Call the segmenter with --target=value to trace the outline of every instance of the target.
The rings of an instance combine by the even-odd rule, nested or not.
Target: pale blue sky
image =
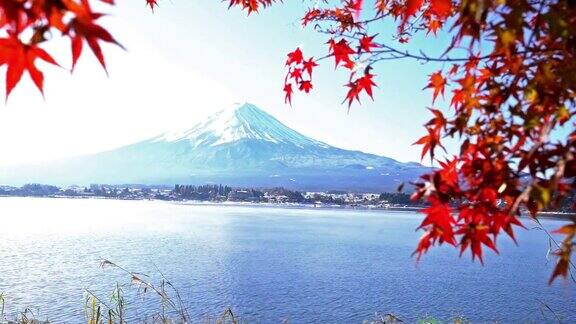
[[[374,102],[363,96],[362,105],[354,104],[349,114],[343,103],[347,74],[343,71],[334,72],[334,61],[325,61],[315,72],[315,87],[310,95],[296,94],[291,108],[284,104],[283,85],[285,55],[299,45],[306,55],[323,56],[327,51],[325,36],[300,27],[299,20],[307,5],[299,1],[273,7],[258,14],[249,16],[239,10],[227,10],[227,4],[219,1],[160,1],[160,7],[154,15],[144,7],[144,0],[118,1],[117,7],[103,7],[112,14],[101,21],[129,51],[125,52],[111,45],[103,45],[111,77],[105,75],[90,52],[84,53],[72,77],[67,71],[41,64],[46,72],[45,102],[26,76],[11,96],[7,106],[0,107],[0,149],[3,153],[2,164],[36,162],[109,149],[153,136],[170,129],[188,127],[215,111],[239,101],[249,101],[259,106],[289,126],[307,135],[336,146],[388,156],[403,161],[419,161],[420,148],[410,145],[425,133],[422,124],[431,117],[425,108],[430,106],[431,92],[422,89],[427,83],[427,75],[442,66],[435,64],[422,64],[409,60],[382,62],[376,69],[378,87]],[[422,36],[412,40],[408,48],[421,48],[432,54],[440,52],[447,40]],[[67,39],[52,41],[48,48],[63,66],[70,67],[69,46]],[[394,24],[388,24],[368,33],[380,33],[380,39],[393,42]]]

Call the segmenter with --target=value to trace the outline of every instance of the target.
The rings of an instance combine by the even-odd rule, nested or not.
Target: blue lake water
[[[418,263],[410,256],[421,233],[414,231],[422,217],[414,213],[346,210],[316,210],[226,206],[202,206],[180,205],[168,202],[13,198],[0,198],[0,290],[6,298],[6,313],[10,316],[28,307],[35,311],[38,318],[61,322],[76,323],[84,320],[84,297],[86,288],[106,300],[117,282],[124,285],[130,300],[127,310],[132,320],[146,318],[159,311],[158,300],[150,294],[142,296],[129,286],[130,278],[116,269],[99,267],[100,258],[109,259],[130,270],[149,274],[154,282],[160,280],[158,269],[177,287],[192,317],[196,320],[219,314],[229,305],[247,322],[278,323],[287,318],[291,323],[360,323],[373,318],[375,313],[393,313],[408,323],[429,315],[445,321],[459,314],[474,322],[554,322],[556,315],[566,322],[576,322],[576,284],[558,281],[549,287],[547,283],[553,264],[546,259],[548,243],[545,233],[537,230],[517,230],[519,247],[506,237],[499,238],[500,256],[486,251],[485,266],[471,262],[469,254],[459,259],[456,249],[445,247],[433,249]],[[554,228],[562,225],[561,221],[543,220],[544,227]],[[523,220],[528,228],[534,227],[530,220]],[[555,316],[544,305],[549,305]]]

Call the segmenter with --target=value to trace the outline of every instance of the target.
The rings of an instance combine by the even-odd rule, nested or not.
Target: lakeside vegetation
[[[425,206],[422,201],[414,201],[410,199],[410,195],[405,193],[363,193],[333,190],[325,191],[300,191],[287,189],[282,187],[266,188],[257,188],[235,187],[224,185],[175,185],[174,187],[162,186],[128,185],[91,185],[87,187],[77,186],[62,188],[53,185],[35,184],[27,184],[21,187],[0,186],[0,196],[27,197],[57,197],[88,198],[92,197],[113,199],[140,200],[151,199],[155,200],[178,201],[227,202],[241,202],[283,204],[322,205],[337,207],[359,207],[382,208],[411,207],[417,208]]]
[[[220,184],[194,185],[155,186],[147,185],[117,185],[95,184],[86,187],[82,186],[71,186],[64,188],[51,185],[39,184],[26,184],[20,187],[8,186],[0,186],[0,197],[40,197],[99,198],[133,200],[192,201],[222,203],[226,202],[303,205],[308,206],[342,207],[384,209],[393,208],[420,209],[430,205],[425,201],[412,199],[410,194],[403,192],[364,193],[339,190],[315,191],[303,191],[293,190],[281,187],[263,188],[236,187]],[[568,217],[575,216],[574,209],[576,202],[576,191],[560,199],[555,208],[547,208],[540,212],[544,215],[551,214],[558,215],[562,214]],[[451,206],[455,207],[460,204],[456,201],[452,201]]]

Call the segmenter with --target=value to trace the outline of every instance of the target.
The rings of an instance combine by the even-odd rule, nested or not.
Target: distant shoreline
[[[416,212],[421,210],[425,207],[402,207],[398,206],[392,207],[384,207],[359,205],[355,206],[347,205],[310,204],[302,203],[279,203],[257,202],[226,201],[220,202],[196,200],[173,200],[151,199],[128,199],[94,196],[24,196],[4,195],[0,195],[0,198],[34,198],[57,199],[86,200],[90,199],[101,200],[130,201],[151,201],[164,202],[178,205],[201,206],[219,206],[242,207],[255,207],[268,208],[291,209],[306,209],[315,210],[319,209],[328,210],[356,210],[379,211],[393,211]]]
[[[27,198],[42,198],[65,199],[95,199],[125,201],[154,201],[165,202],[177,205],[190,206],[216,206],[269,208],[288,209],[323,210],[339,210],[362,211],[382,211],[405,212],[420,212],[424,207],[409,206],[405,207],[398,206],[390,207],[371,206],[361,205],[354,206],[348,205],[309,204],[301,203],[282,203],[250,202],[230,202],[232,201],[219,202],[195,200],[180,200],[142,199],[123,199],[103,197],[84,197],[80,196],[76,197],[66,196],[15,196],[1,195],[0,198],[12,197]],[[544,218],[549,218],[565,220],[576,217],[576,213],[554,212],[540,212],[538,216]],[[522,215],[521,218],[531,218],[527,215]]]
[[[400,206],[392,207],[366,206],[332,205],[285,203],[265,203],[243,202],[216,202],[192,200],[188,200],[186,201],[171,201],[172,204],[195,206],[219,206],[242,207],[255,207],[268,208],[291,209],[322,210],[343,210],[366,211],[382,211],[405,212],[419,212],[426,207],[398,207]],[[537,216],[542,218],[566,220],[576,217],[576,213],[554,212],[540,212]],[[523,214],[520,218],[531,218],[528,214]]]
[[[349,205],[308,204],[304,203],[279,203],[257,202],[237,202],[227,201],[221,202],[194,200],[173,200],[151,199],[123,199],[106,197],[90,196],[22,196],[0,195],[0,198],[34,198],[57,199],[93,199],[123,201],[151,201],[164,202],[176,205],[189,206],[211,206],[265,208],[290,209],[315,210],[331,210],[354,211],[372,211],[383,212],[387,211],[396,212],[418,212],[425,208],[413,206],[401,207],[402,206],[387,207],[360,205],[353,206]],[[576,217],[576,213],[556,212],[540,212],[537,217],[542,218],[562,220],[569,220]],[[523,214],[520,218],[531,218],[528,214]]]
[[[182,201],[170,201],[171,203],[179,205],[200,206],[220,206],[243,207],[279,208],[280,209],[296,209],[319,210],[355,210],[359,211],[363,210],[370,211],[394,211],[415,212],[420,211],[424,207],[388,207],[370,206],[360,205],[356,206],[346,205],[311,204],[299,203],[268,203],[264,202],[260,203],[256,202],[217,202],[193,200],[186,200]]]

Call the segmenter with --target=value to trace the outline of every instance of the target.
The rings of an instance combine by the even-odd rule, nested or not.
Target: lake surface
[[[426,316],[447,320],[459,314],[474,322],[555,322],[555,317],[543,304],[547,305],[565,322],[576,322],[575,284],[558,281],[549,287],[547,283],[553,264],[545,259],[549,243],[544,232],[536,230],[517,230],[519,247],[506,237],[499,238],[500,257],[486,250],[485,266],[471,262],[469,254],[460,259],[455,248],[434,248],[417,263],[411,256],[421,232],[414,232],[422,217],[414,213],[377,211],[289,209],[229,206],[194,206],[152,201],[130,201],[15,198],[0,198],[0,290],[6,298],[6,311],[10,316],[28,307],[35,311],[39,319],[49,319],[55,322],[79,323],[84,319],[85,288],[107,301],[116,283],[124,284],[129,301],[128,311],[132,320],[148,317],[159,311],[158,299],[151,295],[138,295],[127,276],[114,268],[99,268],[99,259],[106,258],[130,270],[149,274],[154,282],[160,281],[159,269],[177,288],[195,321],[219,314],[228,306],[248,322],[279,323],[286,318],[292,323],[360,323],[373,318],[375,313],[394,313],[407,323]],[[563,222],[543,219],[544,226],[551,228],[559,227]],[[523,220],[528,228],[534,227],[530,220]]]

